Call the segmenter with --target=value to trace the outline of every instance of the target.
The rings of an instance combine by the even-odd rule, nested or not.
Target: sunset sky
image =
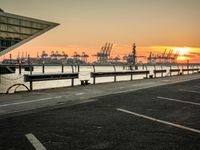
[[[200,62],[200,18],[200,0],[0,0],[0,7],[6,12],[17,14],[59,23],[60,25],[39,37],[18,48],[12,52],[14,56],[19,52],[27,52],[32,56],[36,56],[38,51],[40,53],[44,50],[50,53],[51,50],[63,52],[64,51],[71,56],[75,50],[80,54],[84,51],[90,55],[95,55],[106,42],[110,42],[114,44],[112,52],[113,57],[118,55],[122,56],[131,53],[132,43],[135,42],[137,46],[137,51],[138,55],[149,55],[150,50],[151,51],[156,54],[162,53],[166,47],[168,49],[180,50],[181,56],[178,61],[185,61],[189,59],[192,62]],[[7,54],[3,57],[7,57],[10,54]]]

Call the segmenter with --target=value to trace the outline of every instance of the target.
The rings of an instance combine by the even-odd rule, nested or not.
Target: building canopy
[[[0,15],[0,56],[3,55],[25,43],[42,34],[55,27],[59,24],[42,20],[26,17],[8,13],[4,12],[1,8]]]

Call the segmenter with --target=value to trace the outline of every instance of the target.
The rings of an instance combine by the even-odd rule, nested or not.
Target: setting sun
[[[175,52],[176,50],[179,54],[178,58],[177,59],[177,60],[182,61],[184,61],[189,59],[191,58],[187,57],[187,54],[189,54],[191,48],[186,48],[188,47],[184,48],[186,47],[182,48],[175,48]]]
[[[189,53],[190,49],[191,48],[175,48],[177,49],[174,49],[178,51],[180,55],[184,55],[188,53]]]
[[[179,53],[179,55],[177,59],[177,60],[182,61],[188,60],[189,59],[186,55],[190,52],[190,48],[176,48],[176,49]]]

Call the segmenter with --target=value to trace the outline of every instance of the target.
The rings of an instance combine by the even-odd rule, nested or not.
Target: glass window
[[[7,31],[7,25],[3,24],[0,25],[0,30],[3,31]]]
[[[5,38],[7,37],[7,33],[5,32],[0,32],[0,37]]]
[[[33,29],[32,30],[32,34],[33,34],[40,31],[41,30]]]
[[[27,28],[21,28],[21,33],[28,34],[32,34],[32,33],[31,29]]]
[[[6,23],[7,22],[7,18],[3,16],[0,16],[0,22],[5,22]]]
[[[20,30],[20,27],[8,25],[8,31],[11,32],[18,32],[19,34]]]
[[[9,24],[20,25],[20,21],[17,19],[12,18],[8,18],[8,22]]]
[[[21,25],[23,26],[30,27],[31,26],[31,22],[23,20],[21,20]]]

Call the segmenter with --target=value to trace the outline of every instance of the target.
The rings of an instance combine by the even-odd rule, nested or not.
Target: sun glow
[[[187,48],[177,48],[177,50],[178,50],[180,55],[183,55],[189,53],[189,50],[191,49]]]
[[[177,60],[182,61],[184,61],[189,59],[191,58],[187,57],[187,53],[188,55],[190,51],[190,48],[177,48],[174,50],[178,51],[179,55],[177,59]]]

